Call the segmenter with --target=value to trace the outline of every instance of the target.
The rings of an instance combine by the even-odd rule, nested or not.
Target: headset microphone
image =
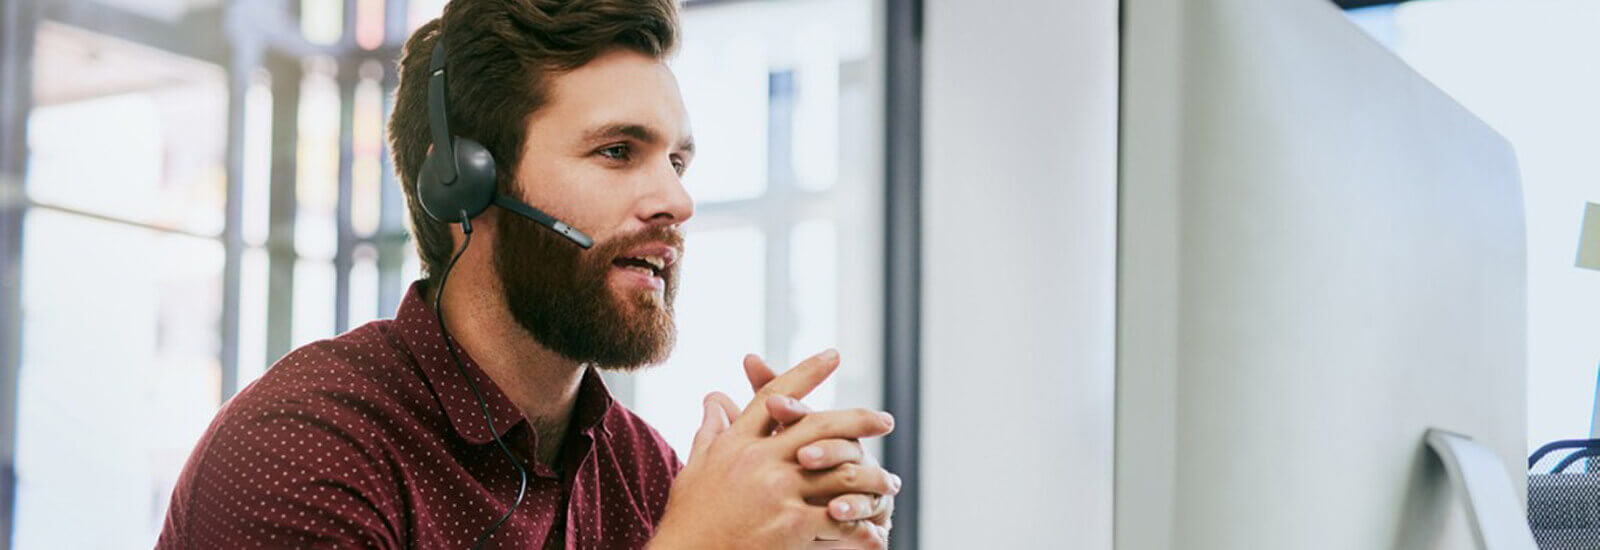
[[[416,196],[423,209],[431,218],[444,223],[461,224],[464,240],[440,275],[438,288],[434,289],[433,309],[448,351],[467,385],[479,402],[487,425],[496,443],[515,467],[521,479],[516,497],[504,514],[478,537],[472,548],[478,549],[510,518],[525,496],[528,474],[520,459],[509,449],[496,430],[488,405],[455,350],[442,314],[442,300],[445,283],[456,262],[471,242],[472,229],[471,220],[492,204],[512,213],[528,218],[554,231],[585,249],[593,246],[593,240],[586,234],[534,207],[496,190],[496,166],[493,156],[483,145],[471,139],[453,135],[449,129],[445,53],[442,36],[435,36],[436,43],[431,53],[428,87],[428,113],[433,146],[428,153],[416,178]]]

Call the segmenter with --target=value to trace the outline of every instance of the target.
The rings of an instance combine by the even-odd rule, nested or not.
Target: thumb
[[[719,399],[728,399],[719,392],[712,392],[706,396],[702,403],[703,413],[702,424],[696,433],[691,447],[690,462],[705,452],[716,438],[729,427],[729,422],[722,406],[718,403]]]

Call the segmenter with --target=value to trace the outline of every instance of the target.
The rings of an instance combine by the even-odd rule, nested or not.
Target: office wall
[[[1113,0],[1020,0],[1001,4],[963,0],[925,1],[922,417],[921,536],[925,549],[1012,548],[1111,548],[1112,508],[1117,87],[1117,2]]]

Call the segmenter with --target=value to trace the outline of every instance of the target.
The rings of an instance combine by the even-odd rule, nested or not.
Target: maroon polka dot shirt
[[[189,458],[175,490],[157,548],[467,548],[511,505],[520,477],[493,439],[479,406],[447,351],[431,309],[413,284],[394,319],[375,321],[333,339],[319,341],[291,352],[223,407]],[[529,469],[528,493],[514,515],[486,544],[486,548],[615,549],[644,547],[663,514],[670,486],[682,463],[657,431],[611,398],[599,376],[590,369],[584,376],[556,469],[533,460],[538,435],[506,395],[457,347],[468,371],[486,398],[497,430]]]

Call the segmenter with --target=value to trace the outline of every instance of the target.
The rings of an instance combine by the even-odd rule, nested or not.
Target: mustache
[[[684,251],[684,244],[685,238],[682,229],[676,226],[656,225],[632,233],[611,238],[599,245],[598,250],[604,253],[598,255],[610,258],[636,247],[647,244],[659,243],[668,245],[677,250],[681,256]]]

